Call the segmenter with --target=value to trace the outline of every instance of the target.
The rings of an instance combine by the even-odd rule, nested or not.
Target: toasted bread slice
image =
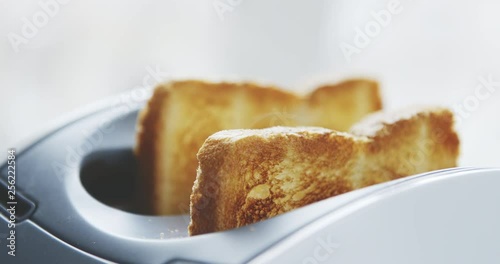
[[[189,226],[189,234],[195,235],[235,228],[254,223],[317,201],[363,187],[423,172],[455,166],[459,150],[459,140],[453,128],[453,117],[450,111],[439,108],[419,109],[391,114],[378,113],[369,117],[358,124],[348,133],[338,132],[323,128],[309,127],[278,127],[256,130],[228,130],[215,133],[207,139],[198,153],[199,165],[198,172],[191,197],[191,222]]]
[[[219,130],[241,128],[261,128],[280,125],[292,126],[301,125],[322,126],[333,129],[346,130],[354,123],[367,114],[381,108],[377,82],[366,80],[351,80],[335,85],[324,86],[303,97],[271,87],[262,87],[247,83],[209,83],[198,81],[183,81],[168,83],[157,87],[147,106],[140,114],[138,124],[137,145],[135,149],[139,164],[147,213],[164,214],[189,213],[189,200],[198,165],[196,154],[207,137]]]

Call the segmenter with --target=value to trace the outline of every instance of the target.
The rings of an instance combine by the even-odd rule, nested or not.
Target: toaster
[[[453,168],[416,175],[368,187],[317,202],[258,223],[232,230],[189,237],[187,233],[189,215],[157,216],[142,214],[135,192],[138,179],[136,162],[133,152],[137,115],[144,102],[132,104],[117,100],[109,100],[78,114],[39,136],[36,140],[9,150],[0,169],[0,263],[386,263],[500,263],[500,168]]]

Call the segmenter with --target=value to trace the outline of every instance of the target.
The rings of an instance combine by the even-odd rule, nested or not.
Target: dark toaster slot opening
[[[88,193],[96,199],[105,204],[115,208],[134,213],[142,213],[139,198],[138,168],[136,159],[131,148],[125,148],[123,149],[116,149],[100,150],[87,155],[84,160],[80,172],[80,176],[82,184]]]

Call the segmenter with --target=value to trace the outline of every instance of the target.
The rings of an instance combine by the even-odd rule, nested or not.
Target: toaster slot
[[[80,179],[83,186],[90,195],[101,202],[109,206],[129,212],[137,213],[141,213],[140,207],[138,203],[138,190],[137,165],[136,160],[131,148],[121,148],[117,149],[105,149],[94,152],[86,156],[82,163],[80,170]]]

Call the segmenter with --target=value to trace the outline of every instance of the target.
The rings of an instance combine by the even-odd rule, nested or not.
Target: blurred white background
[[[401,0],[392,3],[386,0],[282,1],[257,0],[137,1],[82,1],[66,0],[14,1],[0,0],[0,7],[0,127],[0,149],[11,147],[34,135],[43,127],[67,113],[104,97],[142,86],[144,77],[158,68],[162,79],[196,77],[209,79],[252,80],[267,84],[276,84],[298,92],[316,83],[356,76],[375,77],[382,85],[385,108],[392,109],[415,104],[438,104],[454,108],[466,104],[458,129],[462,140],[462,166],[500,166],[500,2],[494,0],[460,1]],[[364,47],[354,45],[358,27],[363,33],[368,25],[374,32]],[[381,26],[376,17],[398,4],[397,13],[391,14],[386,26]],[[342,43],[357,47],[358,51],[347,60],[341,49]],[[489,79],[498,83],[485,88],[480,79]],[[478,98],[477,89],[482,89]]]

